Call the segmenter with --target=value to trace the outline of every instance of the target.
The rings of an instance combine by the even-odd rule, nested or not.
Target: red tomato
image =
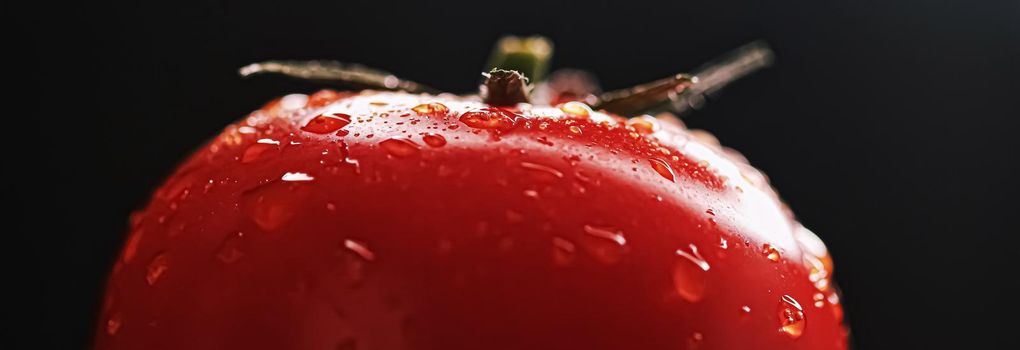
[[[268,105],[227,129],[183,164],[133,219],[131,232],[110,278],[96,339],[96,349],[694,349],[841,349],[847,344],[838,294],[831,283],[832,263],[822,242],[793,219],[761,174],[703,132],[689,131],[679,124],[648,117],[627,120],[597,112],[576,101],[556,107],[495,108],[469,98],[366,91],[357,94],[322,91],[311,96],[289,95]]]

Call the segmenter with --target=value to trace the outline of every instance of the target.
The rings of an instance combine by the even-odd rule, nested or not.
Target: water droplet
[[[778,317],[780,324],[780,331],[794,339],[798,338],[802,335],[806,325],[806,320],[801,306],[794,298],[788,295],[783,295],[778,306]]]
[[[484,129],[507,130],[511,129],[516,125],[518,117],[515,113],[502,109],[490,107],[471,111],[465,113],[460,116],[459,120],[470,127],[478,129]]]
[[[109,318],[106,323],[106,333],[112,336],[118,333],[118,332],[121,327],[122,323],[121,318],[120,312],[112,314]]]
[[[780,253],[776,248],[766,242],[764,245],[763,243],[762,254],[765,255],[771,262],[778,262],[780,259]]]
[[[751,310],[751,309],[749,306],[745,305],[740,308],[740,313],[742,317],[746,317],[750,316]]]
[[[221,244],[216,254],[216,258],[221,261],[228,264],[233,263],[240,259],[244,254],[241,249],[242,241],[245,237],[244,232],[235,232],[226,237]]]
[[[537,191],[533,190],[525,190],[524,192],[523,190],[523,195],[526,197],[534,199],[538,199],[539,198],[539,194]]]
[[[244,192],[242,200],[243,209],[260,228],[267,231],[273,231],[291,220],[297,213],[311,193],[311,187],[304,182],[280,181],[274,181]]]
[[[587,249],[595,258],[604,263],[610,264],[615,263],[621,258],[626,244],[626,240],[622,232],[614,228],[589,225],[584,225],[583,229],[586,234],[584,242]]]
[[[327,201],[326,206],[327,210],[331,211],[335,211],[336,210],[336,206],[334,203],[328,202]]]
[[[672,182],[675,182],[675,174],[673,170],[665,161],[658,159],[653,158],[648,160],[652,168],[660,175],[664,178]]]
[[[292,182],[296,182],[311,181],[315,178],[305,173],[299,172],[288,172],[281,176],[282,181]]]
[[[560,171],[554,168],[540,164],[533,163],[529,162],[521,162],[520,165],[523,168],[528,170],[538,179],[546,182],[550,182],[554,180],[559,178],[563,178],[564,174]]]
[[[422,115],[440,115],[445,114],[449,111],[448,107],[440,103],[432,102],[434,103],[428,103],[420,104],[411,108],[415,112]]]
[[[447,144],[447,140],[441,135],[433,133],[426,133],[422,138],[424,142],[428,145],[432,147],[442,147]]]
[[[568,265],[573,259],[576,248],[573,243],[565,239],[558,237],[553,237],[553,261],[558,265]]]
[[[828,295],[827,300],[830,304],[839,304],[840,302],[839,298],[838,293],[833,292]]]
[[[343,243],[341,249],[341,253],[343,261],[342,277],[347,281],[351,287],[359,287],[366,277],[367,262],[373,261],[376,258],[375,253],[368,249],[364,243],[346,238]]]
[[[649,134],[653,133],[661,128],[660,124],[654,117],[647,115],[643,115],[638,117],[632,118],[627,120],[626,124],[634,129],[641,134]]]
[[[569,127],[569,131],[574,134],[578,135],[582,134],[582,130],[578,126],[574,125],[572,125]]]
[[[519,223],[524,221],[524,215],[516,211],[509,209],[505,211],[505,216],[508,222],[511,223]]]
[[[145,279],[148,285],[153,285],[158,282],[168,269],[169,265],[168,257],[164,253],[160,253],[155,255],[148,265],[146,272]]]
[[[825,296],[821,293],[814,293],[813,296],[814,306],[818,308],[822,308],[825,304]]]
[[[720,237],[719,240],[719,245],[721,249],[728,249],[728,242],[724,237]]]
[[[590,235],[596,237],[610,240],[621,246],[626,245],[626,240],[622,233],[612,228],[592,226],[593,225],[584,225],[584,231]]]
[[[303,127],[301,129],[305,131],[320,134],[325,134],[334,132],[350,124],[351,120],[351,116],[341,113],[334,113],[332,114],[324,114],[316,116]]]
[[[267,155],[272,154],[279,150],[278,144],[265,143],[260,140],[258,142],[248,147],[243,153],[241,157],[241,163],[250,163],[262,158]],[[267,138],[262,140],[268,140]]]
[[[390,138],[380,142],[380,146],[389,154],[395,157],[404,158],[414,156],[420,154],[420,147],[410,140],[402,138]]]
[[[715,214],[713,210],[714,209],[708,209],[707,208],[706,213],[710,215],[715,216]]]
[[[355,253],[363,259],[367,261],[375,261],[375,255],[372,251],[368,249],[366,245],[362,242],[357,241],[349,239],[344,240],[344,247],[351,251]]]
[[[691,336],[687,341],[687,350],[694,350],[698,349],[703,341],[703,335],[699,332],[693,332]]]
[[[682,249],[677,249],[676,254],[684,258],[680,260],[674,265],[673,274],[673,278],[674,286],[677,292],[681,297],[689,302],[697,302],[701,300],[704,294],[706,288],[707,276],[706,272],[710,270],[710,264],[699,254],[697,247],[693,244],[688,245],[692,253],[687,252]]]
[[[805,251],[803,254],[803,259],[804,263],[809,269],[809,279],[818,291],[826,291],[830,287],[827,268],[824,262],[816,257]]]
[[[559,108],[561,111],[570,116],[587,118],[592,112],[591,108],[587,105],[581,102],[574,101],[570,101],[561,105]]]

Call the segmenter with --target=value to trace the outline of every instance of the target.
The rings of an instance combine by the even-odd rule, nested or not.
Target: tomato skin
[[[156,192],[150,204],[133,217],[132,230],[110,278],[96,338],[96,349],[734,349],[828,349],[846,347],[845,330],[825,246],[793,219],[758,173],[710,142],[675,125],[647,119],[627,121],[598,113],[573,117],[553,108],[487,110],[485,105],[456,97],[364,92],[357,94],[323,91],[307,99],[295,94],[275,101],[225,131],[190,158]],[[498,119],[460,118],[473,110]],[[782,330],[791,311],[799,317]]]

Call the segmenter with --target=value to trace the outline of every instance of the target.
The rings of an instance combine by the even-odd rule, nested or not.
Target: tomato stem
[[[529,102],[528,96],[530,88],[527,77],[523,76],[520,72],[513,70],[494,69],[488,73],[482,73],[485,78],[484,82],[480,87],[480,94],[484,102],[493,106],[513,106],[519,103],[525,103]]]
[[[545,77],[553,51],[553,45],[547,38],[536,36],[522,38],[514,36],[506,36],[499,39],[494,47],[487,65],[487,70],[497,69],[518,71],[532,83],[538,83]]]
[[[755,41],[732,51],[727,54],[704,65],[693,74],[681,74],[628,88],[605,93],[599,96],[599,101],[592,107],[625,116],[637,114],[664,107],[678,113],[700,108],[704,103],[706,95],[710,95],[720,90],[726,85],[772,63],[773,53],[763,41]]]
[[[316,82],[346,88],[366,88],[382,90],[399,90],[413,93],[432,92],[438,92],[435,89],[412,81],[401,79],[387,72],[358,65],[345,64],[334,61],[267,61],[248,65],[239,69],[239,74],[244,77],[256,75],[277,75],[299,80]]]

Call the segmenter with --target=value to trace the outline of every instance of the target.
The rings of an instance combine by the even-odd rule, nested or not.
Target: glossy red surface
[[[571,105],[563,108],[522,106],[498,110],[460,97],[364,92],[357,95],[324,91],[309,97],[293,94],[268,105],[227,129],[185,162],[132,219],[132,231],[111,275],[96,337],[96,349],[837,349],[847,345],[838,296],[830,280],[833,267],[823,244],[795,221],[758,172],[703,133],[689,132],[679,124],[645,117],[625,120]]]

